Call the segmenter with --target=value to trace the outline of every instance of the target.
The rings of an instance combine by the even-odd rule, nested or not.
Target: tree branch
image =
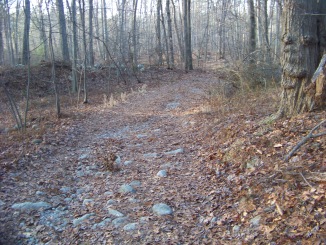
[[[299,148],[309,140],[309,139],[319,137],[325,135],[326,135],[326,131],[317,134],[313,134],[313,132],[317,130],[320,126],[326,122],[326,120],[324,120],[318,124],[311,130],[307,136],[303,137],[301,141],[296,145],[295,145],[289,153],[285,156],[284,161],[286,161],[287,162]]]

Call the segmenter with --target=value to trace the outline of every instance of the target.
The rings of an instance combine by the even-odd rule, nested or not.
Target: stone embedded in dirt
[[[119,190],[120,193],[134,193],[136,192],[134,188],[130,185],[126,184],[125,184],[121,186]]]
[[[137,180],[135,180],[129,183],[129,185],[133,187],[137,187],[141,186],[141,182]]]
[[[118,217],[123,217],[124,215],[124,214],[116,210],[109,208],[108,209],[108,213],[111,215]]]
[[[83,160],[89,157],[89,153],[86,153],[82,154],[79,158],[79,160]]]
[[[106,204],[108,206],[114,205],[116,202],[117,201],[113,199],[109,199]]]
[[[170,102],[172,103],[168,103],[166,106],[166,110],[172,110],[177,108],[181,105],[180,104],[179,102]]]
[[[40,139],[33,139],[32,142],[34,144],[38,144],[42,143],[42,140]]]
[[[69,187],[63,186],[65,187],[61,187],[60,190],[62,193],[66,194],[71,192],[71,188]]]
[[[132,203],[137,203],[141,201],[138,199],[133,198],[129,198],[128,201]]]
[[[170,155],[175,155],[180,153],[184,153],[184,149],[182,148],[180,148],[178,149],[166,152],[165,153],[165,154]]]
[[[29,211],[42,209],[46,209],[51,208],[51,205],[49,203],[43,202],[34,202],[36,203],[29,202],[25,202],[23,203],[17,203],[12,205],[13,210],[14,209],[18,209],[24,211]]]
[[[134,162],[131,160],[127,160],[129,161],[125,161],[124,164],[126,166],[130,165]]]
[[[52,228],[56,230],[56,231],[60,231],[62,232],[70,221],[69,218],[70,214],[69,209],[68,211],[66,207],[57,207],[59,208],[47,210],[41,213],[39,221],[41,225],[44,225]]]
[[[95,213],[88,213],[90,214],[86,214],[79,218],[74,219],[73,221],[73,225],[76,226],[80,224],[93,216],[95,216]]]
[[[140,223],[147,223],[149,220],[149,216],[145,216],[140,218]]]
[[[109,191],[107,191],[103,193],[105,194],[103,195],[113,195],[113,192]]]
[[[144,138],[148,136],[145,134],[139,134],[135,137],[140,138]]]
[[[238,233],[240,230],[240,226],[239,225],[235,225],[232,229],[233,233]]]
[[[146,158],[154,158],[158,157],[158,154],[156,153],[146,153],[148,154],[143,154],[143,157]]]
[[[255,217],[250,220],[250,222],[252,226],[256,227],[260,225],[260,222],[261,216],[259,215]]]
[[[163,203],[158,203],[160,204],[155,204],[152,209],[153,209],[153,212],[160,216],[165,215],[169,215],[173,213],[173,212],[172,208],[167,205]]]
[[[167,177],[167,171],[165,170],[160,170],[157,174],[158,177]]]
[[[128,218],[126,217],[121,217],[114,219],[112,222],[113,226],[116,228],[120,227],[122,225],[127,222]]]
[[[126,225],[123,227],[123,230],[128,231],[132,231],[136,229],[138,225],[138,223],[130,223]]]
[[[35,195],[36,194],[38,196],[44,196],[47,194],[41,191],[36,191]]]
[[[107,226],[111,221],[111,219],[109,218],[105,218],[104,220],[100,222],[93,225],[92,228],[93,229],[103,228]]]

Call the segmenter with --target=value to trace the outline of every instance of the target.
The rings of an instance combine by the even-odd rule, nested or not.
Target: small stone
[[[134,162],[131,160],[127,161],[125,161],[124,164],[126,166],[130,165]]]
[[[148,136],[145,134],[139,134],[135,137],[140,138],[144,138]]]
[[[37,124],[33,124],[32,127],[32,129],[36,129],[35,130],[39,129],[39,126]]]
[[[103,228],[107,226],[111,221],[111,219],[109,218],[107,218],[102,221],[98,223],[93,225],[92,228],[92,229]]]
[[[136,229],[138,225],[138,223],[130,223],[126,225],[122,228],[126,231],[132,231]]]
[[[120,227],[121,225],[127,222],[128,218],[126,217],[121,217],[114,219],[112,222],[113,226],[116,228]]]
[[[107,206],[114,205],[116,202],[117,201],[113,199],[109,199],[106,204]]]
[[[166,152],[165,153],[165,154],[170,155],[175,155],[179,153],[184,153],[184,149],[182,148],[180,148],[178,149]]]
[[[35,195],[36,194],[38,196],[45,196],[46,194],[44,192],[40,191],[36,191]]]
[[[107,191],[103,193],[105,194],[103,195],[113,195],[113,192],[109,191]]]
[[[137,187],[141,186],[141,182],[137,180],[135,180],[129,183],[129,185],[133,187]]]
[[[43,202],[34,202],[36,203],[29,202],[25,202],[23,203],[17,203],[12,205],[13,210],[14,209],[18,209],[23,211],[25,210],[29,211],[43,209],[51,208],[51,205],[49,203]]]
[[[0,202],[0,209],[2,209],[5,204],[5,201],[4,203],[1,199]]]
[[[167,177],[167,171],[165,170],[160,170],[157,174],[158,177]]]
[[[146,217],[141,217],[140,219],[140,223],[147,223],[149,220],[149,216],[144,216]]]
[[[129,198],[128,201],[132,203],[137,203],[141,201],[138,199],[133,198]]]
[[[42,143],[42,140],[40,139],[33,139],[32,142],[34,144],[38,144]]]
[[[135,193],[135,190],[131,185],[125,184],[121,186],[119,190],[121,194],[122,193]]]
[[[153,209],[153,212],[160,216],[165,215],[169,215],[173,213],[173,212],[172,208],[167,205],[163,203],[158,203],[160,204],[155,204],[152,209]]]
[[[260,222],[261,216],[259,215],[255,217],[250,220],[250,222],[252,226],[256,227],[260,225]]]
[[[109,214],[117,217],[123,217],[124,215],[124,214],[116,210],[109,208],[108,209]]]
[[[83,160],[89,157],[89,153],[84,153],[86,154],[82,154],[79,158],[79,160]]]
[[[158,154],[156,153],[148,153],[143,155],[145,159],[146,158],[154,158],[158,157]]]
[[[73,220],[73,225],[76,226],[80,224],[86,220],[93,216],[95,216],[95,213],[89,213],[91,214],[86,214],[79,218]]]
[[[69,187],[64,187],[66,186],[62,187],[61,186],[60,191],[65,194],[66,194],[71,192],[71,188]]]
[[[232,229],[233,233],[238,233],[240,230],[240,226],[239,225],[235,225]]]

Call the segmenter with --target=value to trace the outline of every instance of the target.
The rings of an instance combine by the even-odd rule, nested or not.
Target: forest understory
[[[187,73],[181,70],[147,69],[138,75],[142,83],[127,77],[118,81],[102,70],[90,71],[88,75],[89,103],[84,104],[68,92],[70,70],[63,65],[57,67],[57,80],[61,97],[62,115],[60,119],[56,119],[49,65],[42,64],[31,69],[31,103],[25,133],[15,129],[4,92],[1,87],[0,143],[0,244],[326,244],[326,192],[326,172],[325,136],[310,139],[298,149],[287,162],[284,158],[315,126],[326,118],[326,112],[314,112],[275,121],[267,119],[278,109],[280,89],[276,87],[242,91],[232,86],[218,70],[210,71],[195,70]],[[19,101],[26,86],[26,70],[19,68],[1,70],[2,78],[23,112],[25,104],[24,100]],[[312,133],[325,132],[325,124]],[[161,204],[161,210],[156,210],[157,204]]]

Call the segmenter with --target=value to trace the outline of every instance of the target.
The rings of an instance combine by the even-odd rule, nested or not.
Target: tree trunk
[[[133,64],[134,68],[137,68],[138,63],[137,58],[138,54],[137,45],[137,10],[138,0],[133,0],[133,9],[134,13],[133,18],[133,34],[132,38],[133,46],[133,57],[132,55],[133,60]]]
[[[168,45],[169,46],[167,34],[166,29],[164,16],[163,11],[162,5],[162,1],[160,1],[161,3],[160,9],[161,15],[161,19],[163,31],[164,40],[165,44],[165,51],[166,51],[165,53],[168,69],[171,69],[170,64],[170,60],[169,49]]]
[[[61,40],[61,44],[62,56],[64,60],[68,62],[70,61],[69,54],[68,42],[67,38],[66,23],[64,11],[64,7],[63,2],[62,0],[57,0],[57,5],[59,17],[59,24]]]
[[[93,0],[89,0],[89,42],[88,59],[89,64],[92,68],[94,65],[94,56],[93,39]]]
[[[249,8],[250,27],[249,28],[249,46],[250,62],[253,63],[254,61],[253,53],[256,49],[256,40],[257,36],[256,31],[256,21],[255,14],[254,1],[252,0],[248,0]]]
[[[180,33],[180,31],[178,27],[177,20],[177,14],[175,5],[173,0],[172,1],[173,9],[174,21],[175,31],[177,36],[178,44],[180,52],[180,58],[181,62],[184,62],[184,48],[182,44]]]
[[[162,51],[161,36],[161,30],[160,26],[161,26],[160,16],[161,4],[161,0],[157,0],[157,11],[156,22],[157,20],[156,27],[156,35],[157,43],[156,50],[158,57],[158,65],[162,65],[163,63]]]
[[[3,34],[3,19],[4,11],[1,10],[3,10],[1,4],[0,6],[0,66],[4,64],[4,51]]]
[[[183,11],[184,17],[183,15],[184,25],[184,29],[185,49],[185,70],[193,70],[192,59],[191,39],[191,18],[190,9],[191,0],[183,0]]]
[[[40,21],[39,19],[40,29],[40,40],[42,43],[44,49],[43,54],[43,56],[44,60],[48,60],[48,49],[47,38],[45,30],[44,18],[42,10],[43,6],[43,0],[39,0],[38,5],[39,9]]]
[[[283,47],[283,51],[281,61],[283,69],[281,83],[283,91],[282,90],[281,104],[277,116],[291,116],[314,109],[314,97],[313,93],[308,93],[307,88],[311,82],[312,75],[318,66],[326,45],[325,24],[326,5],[324,1],[316,0],[286,0],[284,4],[283,19],[283,33],[282,37]]]
[[[72,92],[75,93],[77,92],[77,68],[77,52],[78,48],[77,35],[77,29],[76,6],[76,2],[75,0],[71,0],[71,5],[72,23],[73,34],[72,32],[73,37],[72,40],[73,40],[72,45],[72,88]]]
[[[22,64],[24,65],[28,64],[29,60],[29,41],[30,23],[30,19],[31,15],[30,8],[30,2],[29,0],[25,0],[25,9],[24,7],[25,17],[24,30],[23,43],[22,60]]]
[[[170,68],[174,68],[174,55],[173,44],[172,27],[171,13],[170,8],[170,0],[166,0],[166,6],[167,18],[168,30],[169,48],[169,52],[168,52],[170,56],[169,61],[170,59]]]

